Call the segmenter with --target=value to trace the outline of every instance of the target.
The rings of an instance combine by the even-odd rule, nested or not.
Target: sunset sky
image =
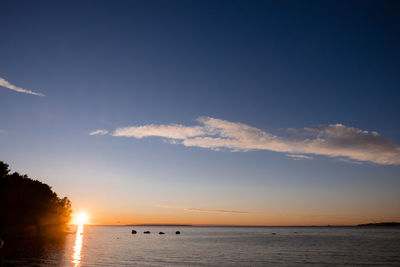
[[[398,1],[84,1],[17,1],[0,2],[0,160],[9,164],[11,169],[47,183],[61,196],[69,196],[75,212],[86,211],[92,224],[121,224],[154,223],[254,225],[303,225],[350,224],[400,220],[400,5]]]

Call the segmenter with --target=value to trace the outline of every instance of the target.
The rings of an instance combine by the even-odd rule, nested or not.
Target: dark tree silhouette
[[[71,210],[71,203],[67,197],[59,198],[56,193],[52,191],[50,186],[39,181],[31,179],[26,175],[21,175],[16,172],[11,174],[7,164],[0,161],[0,237],[5,240],[8,239],[35,237],[42,237],[55,238],[65,231],[70,220]]]

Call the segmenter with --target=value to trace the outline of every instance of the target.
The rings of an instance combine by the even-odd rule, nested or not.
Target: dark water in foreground
[[[320,227],[134,227],[102,226],[85,226],[81,235],[78,228],[77,234],[70,234],[63,245],[49,248],[34,256],[19,255],[17,259],[5,258],[4,266],[311,266],[400,266],[400,228]],[[135,236],[130,233],[132,229],[139,231]],[[148,236],[142,233],[147,230],[152,231]],[[181,230],[181,235],[174,234],[176,230]],[[158,235],[161,230],[166,235]]]

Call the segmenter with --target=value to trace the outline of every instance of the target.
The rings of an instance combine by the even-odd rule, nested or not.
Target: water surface
[[[68,235],[63,246],[50,247],[38,255],[24,257],[20,255],[16,258],[5,258],[5,266],[184,266],[338,266],[400,266],[400,228],[358,227],[161,227],[93,226],[85,226],[77,230],[76,234]],[[135,235],[131,234],[132,229],[138,231]],[[147,235],[142,233],[147,230],[152,232]],[[180,235],[174,234],[177,230],[181,231]],[[158,235],[161,230],[166,235]]]

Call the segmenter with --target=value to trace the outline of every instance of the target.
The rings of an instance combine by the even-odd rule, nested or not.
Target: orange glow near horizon
[[[74,247],[74,249],[73,247],[74,253],[72,257],[72,262],[74,265],[74,267],[76,267],[80,265],[81,259],[82,240],[83,238],[83,225],[79,225],[77,229]]]
[[[400,218],[399,216],[374,216],[369,214],[365,215],[361,214],[357,215],[342,214],[315,214],[311,215],[299,213],[294,214],[262,213],[232,214],[221,213],[193,212],[182,210],[156,209],[149,211],[136,210],[135,213],[120,211],[97,211],[93,209],[91,215],[90,224],[97,225],[119,225],[142,224],[178,224],[201,225],[228,225],[281,226],[306,226],[315,225],[319,226],[330,225],[355,225],[363,223],[386,221],[398,221]]]
[[[87,200],[86,203],[79,205],[83,209],[76,209],[72,217],[71,224],[79,225],[78,221],[87,225],[123,225],[146,224],[177,224],[200,225],[223,225],[286,226],[305,226],[316,225],[320,226],[329,225],[355,225],[364,223],[388,221],[400,221],[400,215],[389,212],[377,215],[371,212],[365,213],[351,213],[347,210],[336,211],[331,213],[318,211],[318,210],[309,211],[305,209],[287,209],[283,210],[271,209],[271,212],[265,212],[249,211],[244,207],[239,208],[231,207],[225,209],[230,210],[234,210],[247,211],[246,213],[234,213],[218,212],[218,209],[203,210],[200,212],[194,208],[190,210],[178,207],[168,206],[155,206],[143,204],[120,205],[100,206],[94,202],[89,205]],[[87,214],[83,216],[77,214]]]

